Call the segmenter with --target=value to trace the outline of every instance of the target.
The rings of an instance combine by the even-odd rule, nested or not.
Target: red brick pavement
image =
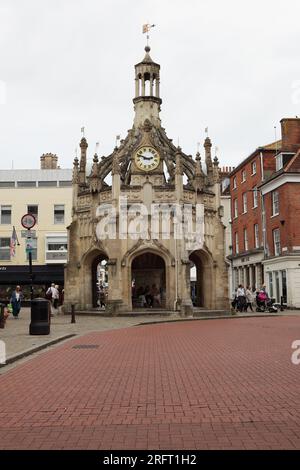
[[[300,338],[300,317],[278,317],[184,322],[144,326],[87,335],[70,341],[38,356],[0,376],[0,449],[279,449],[300,449],[300,367],[291,364],[291,341]],[[73,346],[81,344],[98,345],[96,349],[74,349]]]

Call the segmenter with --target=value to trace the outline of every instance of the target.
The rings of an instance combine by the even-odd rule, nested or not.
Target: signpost
[[[35,226],[36,222],[36,221],[35,217],[31,214],[26,213],[22,218],[21,221],[22,226],[26,229],[27,229],[26,238],[26,252],[28,253],[29,265],[30,284],[31,300],[33,300],[33,283],[32,262],[32,234],[33,236],[31,229]],[[23,237],[23,232],[22,235]]]
[[[37,231],[33,230],[27,229],[29,230],[22,230],[21,232],[21,236],[22,238],[26,238],[30,237],[32,238],[36,238],[36,232]]]

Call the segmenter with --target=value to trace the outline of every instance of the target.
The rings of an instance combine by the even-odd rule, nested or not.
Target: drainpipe
[[[264,174],[263,159],[263,155],[261,151],[260,154],[260,158],[261,174],[261,181],[264,181]]]

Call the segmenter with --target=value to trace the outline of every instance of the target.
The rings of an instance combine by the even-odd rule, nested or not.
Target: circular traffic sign
[[[31,214],[28,213],[24,215],[21,220],[21,223],[24,228],[29,229],[33,228],[36,223],[36,221],[35,217]]]

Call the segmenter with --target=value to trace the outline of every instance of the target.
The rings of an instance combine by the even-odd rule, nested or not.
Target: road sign
[[[33,248],[32,246],[32,242],[31,240],[27,240],[26,245],[26,253],[28,253],[32,252]]]
[[[22,230],[21,233],[21,237],[24,238],[36,238],[36,230]]]
[[[33,228],[36,223],[36,221],[35,217],[31,214],[28,213],[24,215],[21,220],[21,223],[24,228],[29,229]]]

